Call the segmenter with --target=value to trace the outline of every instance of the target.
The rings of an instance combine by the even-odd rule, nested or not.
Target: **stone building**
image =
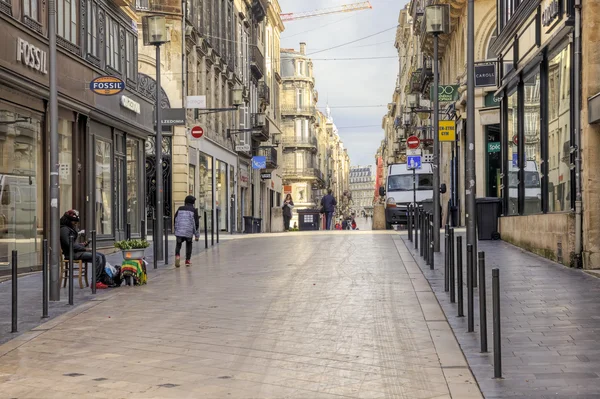
[[[352,166],[350,170],[349,181],[352,197],[351,208],[358,216],[369,215],[373,214],[374,197],[376,178],[376,171],[373,165],[368,165],[366,166]]]

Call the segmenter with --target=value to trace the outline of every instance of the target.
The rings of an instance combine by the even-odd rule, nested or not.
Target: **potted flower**
[[[140,260],[144,258],[145,249],[151,245],[145,240],[134,239],[132,240],[127,240],[119,241],[115,243],[115,247],[121,250],[124,260]]]

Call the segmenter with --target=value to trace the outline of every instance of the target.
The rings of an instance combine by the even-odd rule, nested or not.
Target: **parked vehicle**
[[[531,160],[526,162],[524,174],[525,190],[525,214],[541,213],[541,199],[542,195],[541,190],[541,181],[539,172],[535,161]],[[518,168],[509,161],[509,206],[511,210],[511,214],[518,214],[518,185],[519,181],[518,172]]]
[[[31,238],[36,236],[36,204],[37,200],[35,178],[30,176],[6,175],[0,174],[0,238]]]

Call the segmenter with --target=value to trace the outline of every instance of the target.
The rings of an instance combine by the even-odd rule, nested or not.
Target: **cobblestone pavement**
[[[120,289],[82,305],[0,346],[0,397],[21,398],[408,398],[481,398],[480,392],[430,286],[395,232],[342,232],[291,233],[250,237],[227,242],[195,256],[192,267],[164,271],[145,286]]]
[[[478,291],[476,287],[474,306],[475,333],[467,333],[467,319],[457,317],[457,305],[450,303],[448,294],[444,290],[444,253],[436,254],[434,272],[429,269],[418,255],[414,256],[436,294],[486,398],[581,399],[600,398],[600,296],[600,279],[591,276],[580,270],[567,268],[501,241],[479,241],[478,250],[486,253],[487,318],[489,354],[480,354],[479,311]],[[501,293],[502,346],[503,380],[493,380],[491,268],[499,268]],[[408,248],[415,248],[403,233],[403,237]],[[467,313],[467,294],[465,285],[465,316]],[[456,230],[464,237],[464,229]],[[464,259],[466,263],[466,252],[463,248]],[[442,231],[442,250],[444,238]],[[466,285],[466,274],[463,280]]]

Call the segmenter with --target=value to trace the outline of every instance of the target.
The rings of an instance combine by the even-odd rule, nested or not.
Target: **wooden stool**
[[[88,273],[88,263],[81,260],[74,260],[74,271],[78,269],[78,274],[73,276],[78,278],[80,289],[83,289],[83,283],[82,278],[85,278],[85,286],[89,288]],[[63,288],[67,286],[67,281],[69,277],[69,261],[61,254],[61,270],[60,274],[63,280]]]

